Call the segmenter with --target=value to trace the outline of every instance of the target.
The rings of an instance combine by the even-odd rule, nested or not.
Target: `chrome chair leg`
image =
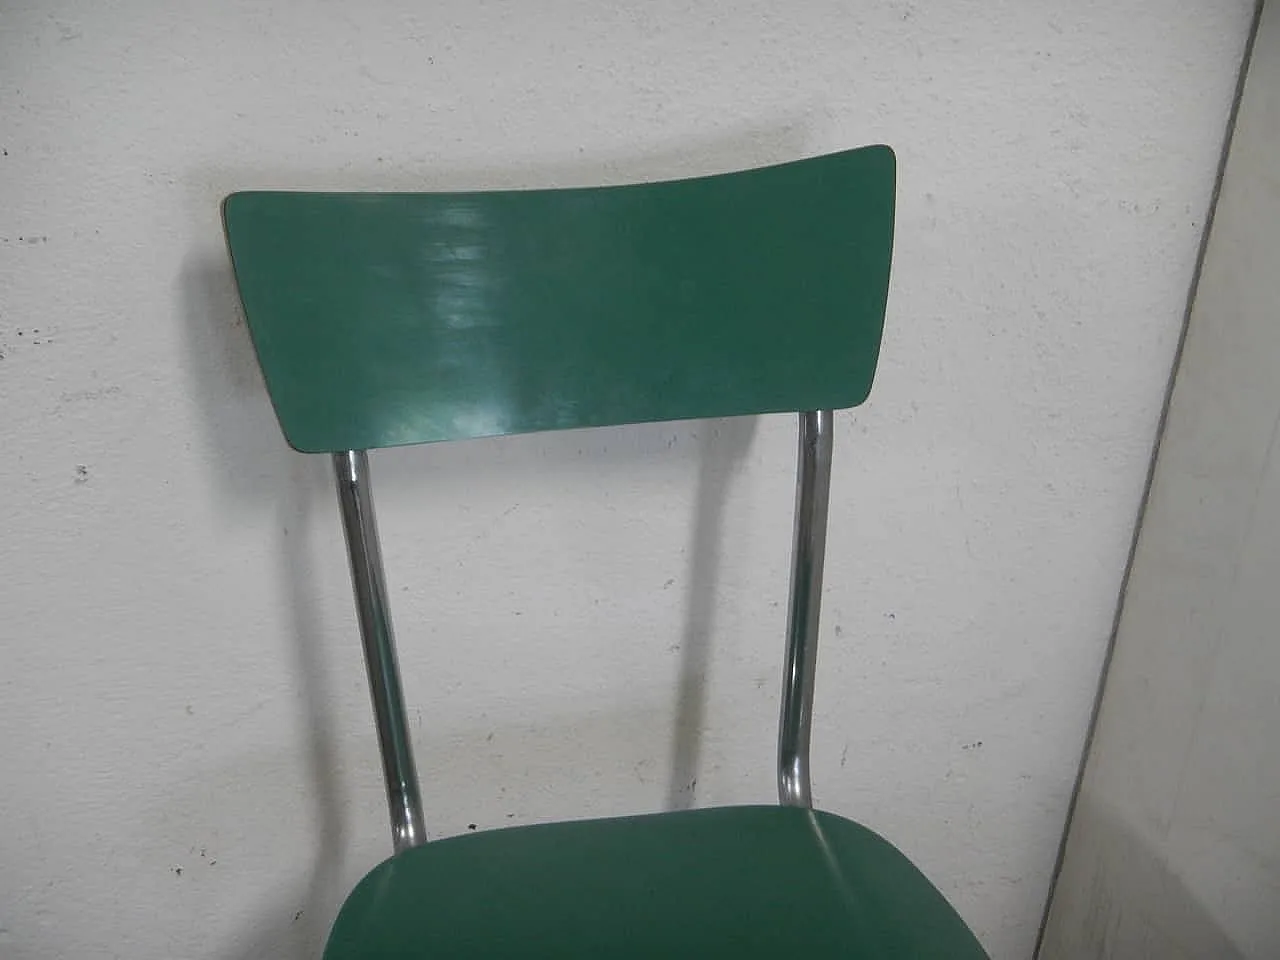
[[[778,743],[778,791],[781,805],[811,808],[810,739],[829,498],[832,445],[833,410],[803,411],[799,416],[797,484],[787,636]]]
[[[358,619],[380,747],[395,853],[425,842],[425,823],[400,679],[373,502],[366,450],[335,453],[333,457],[337,490],[348,551]]]

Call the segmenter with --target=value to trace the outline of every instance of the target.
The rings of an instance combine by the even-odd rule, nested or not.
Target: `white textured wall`
[[[224,193],[250,187],[437,188],[597,183],[725,170],[883,140],[898,148],[901,178],[897,254],[883,362],[871,404],[839,419],[816,738],[816,794],[822,805],[870,823],[900,844],[952,898],[997,958],[1026,957],[1032,944],[1075,771],[1208,198],[1249,11],[1248,1],[786,3],[104,3],[7,0],[0,20],[0,777],[0,954],[9,959],[304,957],[315,951],[344,891],[388,849],[375,752],[326,463],[288,454],[276,431],[237,315],[217,214]],[[406,676],[433,831],[773,798],[772,757],[792,491],[793,423],[767,420],[615,430],[381,454],[374,459]]]
[[[1280,378],[1280,270],[1280,7],[1271,2],[1262,11],[1232,143],[1125,601],[1096,731],[1041,954],[1047,960],[1272,960],[1280,956],[1280,642]]]

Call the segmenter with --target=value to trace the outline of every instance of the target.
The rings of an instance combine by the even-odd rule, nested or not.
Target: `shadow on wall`
[[[290,651],[302,694],[300,729],[307,731],[298,751],[304,758],[318,844],[303,889],[291,891],[266,910],[250,929],[270,932],[267,937],[233,953],[236,957],[314,956],[328,933],[320,905],[334,902],[345,849],[346,821],[334,780],[336,741],[332,715],[333,687],[316,640],[321,631],[315,615],[318,605],[307,533],[322,489],[330,489],[324,461],[294,453],[282,440],[269,403],[239,306],[228,259],[210,255],[188,259],[181,279],[190,373],[217,470],[218,514],[232,524],[265,510],[275,531],[278,563],[287,592],[280,600],[289,613]],[[281,764],[257,764],[263,776]],[[236,781],[227,775],[223,787]]]
[[[1170,867],[1164,856],[1113,813],[1082,793],[1072,824],[1073,846],[1055,886],[1054,901],[1050,908],[1046,938],[1037,960],[1077,960],[1084,957],[1100,960],[1245,960],[1245,956],[1199,898]],[[1075,916],[1054,916],[1068,902],[1076,912]]]
[[[745,458],[753,440],[757,417],[722,420],[701,430],[697,488],[690,538],[688,588],[684,600],[684,618],[675,720],[672,730],[671,766],[667,798],[668,809],[687,809],[696,806],[696,784],[700,766],[711,636],[720,563],[724,508],[732,478]]]
[[[778,123],[634,157],[604,157],[555,167],[452,170],[425,169],[245,170],[198,171],[189,180],[189,217],[207,227],[208,243],[187,256],[180,279],[189,373],[215,471],[216,508],[228,524],[274,525],[291,623],[290,650],[300,682],[308,795],[315,806],[316,847],[307,879],[268,906],[226,955],[241,960],[265,957],[312,957],[324,941],[343,872],[347,818],[340,805],[335,766],[336,740],[330,711],[334,687],[314,641],[320,629],[307,535],[316,509],[329,511],[329,522],[337,522],[327,459],[290,452],[278,432],[239,307],[218,214],[221,198],[233,190],[254,188],[408,190],[553,186],[663,179],[724,171],[803,157],[806,131],[797,123]],[[681,809],[695,804],[724,502],[731,482],[753,440],[755,418],[682,425],[699,443],[681,443],[675,451],[697,449],[699,467],[686,593],[682,653],[668,783],[668,806]],[[629,469],[637,456],[667,451],[671,427],[633,426],[628,443],[606,443],[615,430],[592,431],[586,444],[582,434],[517,438],[503,444],[503,470],[535,469],[549,462],[584,460],[583,468],[605,475]],[[497,443],[482,441],[430,450],[432,472],[459,471],[478,481],[495,472]],[[424,452],[405,451],[378,468],[377,485],[417,484]],[[637,718],[596,715],[574,718],[576,740],[610,742],[580,728],[585,723],[608,730]]]

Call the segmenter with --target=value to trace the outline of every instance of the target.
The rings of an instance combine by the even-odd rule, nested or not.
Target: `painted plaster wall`
[[[218,200],[239,188],[433,189],[602,183],[728,170],[872,142],[894,144],[901,164],[896,260],[882,369],[870,404],[839,418],[815,739],[816,795],[821,805],[873,824],[919,861],[1000,959],[1027,956],[1038,925],[1138,505],[1249,17],[1248,2],[688,3],[299,2],[8,2],[0,10],[0,731],[0,953],[9,958],[313,956],[344,891],[389,849],[372,733],[327,465],[290,454],[279,439],[238,316],[218,220]],[[697,804],[770,801],[794,458],[791,420],[626,429],[390,453],[373,459],[406,679],[433,832]]]

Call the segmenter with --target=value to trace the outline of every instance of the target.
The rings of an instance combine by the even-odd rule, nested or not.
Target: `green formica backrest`
[[[865,400],[873,379],[885,310],[893,234],[895,158],[888,146],[874,146],[742,172],[668,182],[592,188],[456,193],[363,193],[239,192],[224,201],[225,225],[244,311],[274,406],[288,443],[303,452],[330,452],[578,427],[854,406]]]

